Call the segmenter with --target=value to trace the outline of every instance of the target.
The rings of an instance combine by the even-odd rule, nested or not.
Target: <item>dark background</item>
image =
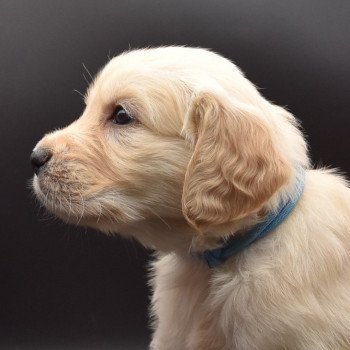
[[[119,238],[109,238],[89,229],[69,227],[51,218],[39,209],[27,185],[32,173],[28,158],[32,148],[45,132],[68,124],[81,114],[83,107],[82,99],[74,89],[84,92],[87,86],[83,74],[90,79],[82,63],[94,74],[112,57],[128,48],[174,44],[208,47],[234,60],[271,101],[288,107],[301,121],[310,141],[313,163],[339,167],[346,172],[350,171],[349,149],[350,71],[350,2],[346,0],[283,1],[279,0],[231,1],[166,1],[156,0],[40,1],[0,0],[0,96],[1,224],[0,247],[0,349],[146,349],[149,338],[147,319],[148,292],[146,285],[147,252],[142,248]]]

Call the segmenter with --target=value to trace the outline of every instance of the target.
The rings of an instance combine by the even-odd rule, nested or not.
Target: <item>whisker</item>
[[[70,192],[68,189],[68,195],[69,199],[68,202],[69,206],[68,221],[72,212],[72,204]]]
[[[73,92],[75,92],[79,94],[83,99],[84,100],[85,99],[85,95],[76,89],[74,89]]]
[[[84,74],[84,73],[82,73],[83,76],[85,81],[89,87],[90,83]]]
[[[97,223],[99,223],[102,213],[102,206],[100,202],[101,201],[96,202],[98,203],[100,210],[99,209],[99,214],[97,219]]]
[[[90,77],[91,78],[91,82],[94,80],[92,75],[85,65],[86,64],[82,63],[83,66],[86,71]]]
[[[78,226],[79,224],[82,219],[85,212],[85,203],[82,195],[80,191],[79,194],[79,195],[81,199],[82,207],[82,211],[79,219],[77,223]]]
[[[154,215],[160,219],[170,230],[171,228],[171,226],[158,214],[151,209],[149,207],[148,210],[150,210],[153,214]]]

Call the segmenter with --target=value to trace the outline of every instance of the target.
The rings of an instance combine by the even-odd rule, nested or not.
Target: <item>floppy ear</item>
[[[279,188],[287,183],[292,173],[291,167],[281,154],[277,151],[273,134],[261,110],[257,107],[234,101],[224,92],[202,92],[194,98],[184,124],[184,131],[193,143],[194,151],[188,166],[184,182],[182,204],[184,214],[187,220],[195,227],[200,230],[213,225],[226,224],[258,211],[263,205]]]

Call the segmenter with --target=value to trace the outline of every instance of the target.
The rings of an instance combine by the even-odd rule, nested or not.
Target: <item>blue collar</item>
[[[207,250],[199,254],[200,258],[205,260],[210,268],[218,267],[224,263],[229,258],[234,256],[242,251],[255,241],[265,236],[285,220],[295,207],[304,190],[305,176],[305,171],[303,168],[299,168],[296,178],[295,191],[294,196],[285,201],[283,201],[277,211],[269,214],[264,221],[258,224],[249,231],[241,235],[233,236],[227,240],[222,247],[211,250]]]

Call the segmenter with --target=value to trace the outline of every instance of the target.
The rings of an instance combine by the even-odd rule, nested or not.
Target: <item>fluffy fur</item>
[[[85,110],[81,117],[69,126],[45,136],[35,148],[49,148],[54,155],[32,182],[40,201],[57,216],[68,222],[91,226],[107,233],[118,233],[127,237],[134,237],[147,247],[157,251],[153,265],[151,283],[153,287],[152,309],[154,333],[151,350],[261,350],[284,349],[295,350],[350,349],[350,192],[344,179],[333,171],[310,169],[306,143],[295,119],[288,111],[267,101],[232,62],[208,50],[178,47],[168,47],[127,52],[111,60],[99,74],[88,91]],[[216,247],[229,235],[242,234],[269,212],[276,209],[281,200],[294,195],[295,168],[299,164],[307,169],[305,190],[293,213],[271,233],[219,267],[211,269],[190,253]],[[111,116],[117,104],[122,106],[138,121],[127,125],[112,124]]]

